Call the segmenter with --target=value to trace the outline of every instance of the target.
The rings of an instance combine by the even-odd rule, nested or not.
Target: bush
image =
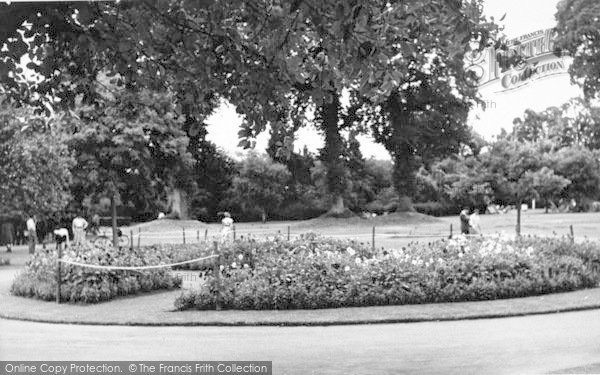
[[[251,261],[245,264],[235,261],[235,252],[243,249],[236,244],[230,248],[230,257],[224,260],[221,278],[221,304],[226,309],[310,309],[358,306],[393,305],[499,299],[566,291],[597,286],[600,279],[600,249],[593,243],[573,244],[568,239],[528,238],[513,240],[497,236],[492,238],[467,240],[463,237],[426,244],[413,244],[407,249],[384,251],[374,254],[359,244],[312,237],[290,243],[282,241],[268,241],[250,245]],[[214,309],[217,301],[217,280],[207,275],[208,288],[196,291],[185,291],[175,302],[176,309]],[[241,260],[247,256],[240,252]]]
[[[61,272],[61,300],[68,302],[94,303],[111,299],[120,296],[158,289],[171,289],[180,285],[181,280],[173,276],[170,269],[159,269],[139,271],[101,270],[63,264]],[[47,300],[54,300],[56,296],[56,269],[57,255],[56,251],[36,252],[26,264],[25,270],[17,276],[11,287],[11,293],[18,296],[31,297]],[[108,266],[132,266],[155,265],[165,261],[169,261],[169,257],[161,256],[161,252],[156,252],[149,248],[131,251],[127,249],[122,252],[111,247],[104,248],[96,247],[88,244],[68,249],[63,255],[63,259],[89,264]]]

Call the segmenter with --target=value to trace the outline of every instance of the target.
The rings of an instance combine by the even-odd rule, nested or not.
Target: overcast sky
[[[562,75],[537,81],[522,88],[504,93],[494,93],[490,90],[480,90],[481,97],[488,105],[486,110],[477,109],[472,112],[470,123],[474,129],[488,139],[499,133],[501,128],[511,129],[513,119],[522,115],[525,109],[541,110],[553,105],[559,105],[580,94],[580,89],[570,85],[569,75]],[[555,26],[554,16],[558,0],[485,0],[485,14],[499,20],[505,13],[506,16],[502,23],[505,27],[505,34],[513,38],[530,32]],[[208,120],[208,138],[233,156],[242,150],[237,148],[237,134],[241,119],[231,107],[223,107]],[[296,148],[301,148],[305,143],[313,152],[322,147],[323,141],[313,128],[299,130],[297,135]],[[373,143],[366,136],[361,141],[361,148],[365,157],[373,157],[381,159],[390,159],[387,151],[381,146]],[[264,133],[257,139],[257,150],[264,151],[269,134]]]

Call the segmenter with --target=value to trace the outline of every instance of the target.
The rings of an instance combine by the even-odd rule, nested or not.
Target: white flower
[[[463,253],[462,252],[458,254],[458,257],[461,258],[463,257]]]
[[[249,268],[249,265],[248,264],[244,264],[243,267],[244,268]]]
[[[236,268],[237,266],[236,262],[233,262],[231,265],[232,268]]]
[[[350,247],[349,246],[346,250],[350,256],[354,256],[356,253],[356,251]]]
[[[351,269],[350,268],[349,266],[345,266],[344,270],[347,272]]]
[[[225,267],[222,265],[220,265],[220,269],[221,271],[224,270]]]
[[[356,258],[355,261],[356,264],[361,264],[362,262],[363,261],[359,258]]]
[[[242,260],[243,259],[243,255],[241,254],[239,254],[238,257],[239,260]]]

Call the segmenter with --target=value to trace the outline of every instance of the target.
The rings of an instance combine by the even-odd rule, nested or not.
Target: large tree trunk
[[[518,201],[517,204],[517,215],[516,234],[518,238],[521,234],[521,201]]]
[[[118,247],[118,239],[117,224],[117,220],[116,199],[114,193],[111,197],[111,209],[112,223],[113,243],[113,247],[116,248]]]
[[[416,186],[416,179],[415,175],[417,163],[411,153],[410,146],[407,145],[403,148],[398,148],[394,155],[393,183],[396,191],[399,197],[399,202],[396,211],[401,212],[413,211],[414,209],[412,205],[411,197],[414,195]]]
[[[407,212],[414,211],[414,208],[412,204],[412,199],[408,196],[400,196],[398,201],[398,205],[396,209],[397,212]]]
[[[344,158],[342,157],[343,147],[343,140],[340,134],[339,123],[339,113],[340,107],[339,96],[337,92],[331,91],[332,101],[328,103],[324,103],[321,108],[321,128],[325,136],[325,145],[321,152],[321,158],[326,168],[326,176],[328,192],[335,198],[329,213],[340,213],[344,212],[344,204],[342,196],[346,189],[347,179],[347,169]]]
[[[342,196],[337,196],[333,201],[332,205],[329,210],[327,214],[329,216],[340,216],[344,214],[345,212],[345,208],[344,201]]]

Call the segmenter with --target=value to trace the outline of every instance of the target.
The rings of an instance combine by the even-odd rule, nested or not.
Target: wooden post
[[[182,228],[183,244],[186,244],[185,229],[183,226]]]
[[[207,242],[208,233],[208,229],[205,229],[204,237],[204,241]]]
[[[573,225],[570,225],[570,232],[571,242],[574,243],[574,234]]]
[[[216,302],[215,306],[217,311],[220,311],[222,307],[221,304],[221,272],[220,268],[221,264],[221,255],[219,254],[218,243],[217,241],[213,241],[214,252],[217,256],[215,263],[214,271],[214,275],[216,283]]]
[[[132,252],[134,248],[133,235],[133,230],[130,230],[130,249]]]
[[[197,235],[197,242],[200,242],[200,231],[199,230],[195,231],[198,233],[196,233]]]
[[[287,240],[289,243],[290,239],[290,227],[288,224],[287,229]]]
[[[375,226],[373,226],[372,231],[372,250],[374,253],[375,249]]]
[[[138,250],[140,249],[141,237],[141,227],[138,227],[138,233],[137,244]]]
[[[56,301],[59,305],[61,302],[61,261],[60,261],[62,257],[62,243],[58,248],[57,267],[57,271],[56,275],[57,279],[56,296]]]
[[[453,225],[451,222],[450,227],[450,237],[448,238],[452,238],[453,236]]]
[[[237,226],[233,225],[233,241],[236,241],[236,227]]]

